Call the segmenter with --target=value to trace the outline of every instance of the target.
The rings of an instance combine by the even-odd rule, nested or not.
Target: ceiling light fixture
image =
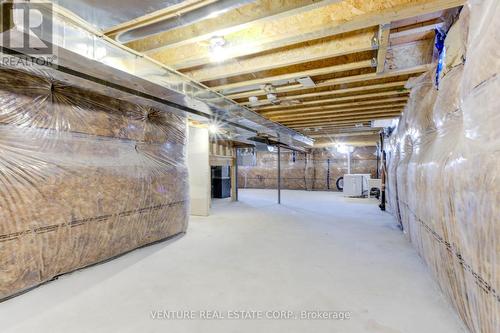
[[[346,145],[342,143],[337,143],[336,146],[337,151],[342,154],[347,154],[353,152],[354,148],[354,147]]]
[[[210,124],[209,123],[208,129],[211,134],[215,134],[219,133],[220,129],[218,125],[214,123]]]
[[[213,63],[214,62],[221,62],[225,60],[229,57],[227,48],[225,47],[227,43],[224,37],[219,36],[215,36],[210,39],[209,51],[210,49],[210,57]]]

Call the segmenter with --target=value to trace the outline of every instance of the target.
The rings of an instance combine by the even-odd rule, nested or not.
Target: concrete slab
[[[211,217],[193,217],[188,232],[184,237],[137,250],[112,261],[70,274],[25,294],[0,304],[0,320],[3,332],[52,332],[286,332],[339,332],[414,333],[431,332],[448,333],[466,332],[456,314],[446,301],[415,251],[405,239],[390,215],[379,210],[374,199],[345,199],[339,193],[323,192],[282,191],[282,205],[276,205],[276,190],[240,190],[240,202],[234,203],[224,200],[214,203]],[[209,315],[208,310],[226,317],[241,311],[260,311],[263,319],[245,320],[155,319],[151,318],[183,310],[192,311],[191,316]],[[350,319],[299,320],[304,311],[338,311],[329,314],[350,313]],[[289,319],[283,319],[288,315],[268,311],[292,311]],[[281,319],[266,319],[275,315]]]

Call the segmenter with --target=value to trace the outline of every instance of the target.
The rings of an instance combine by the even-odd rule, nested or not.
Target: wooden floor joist
[[[399,111],[398,112],[390,113],[384,115],[376,116],[370,116],[350,117],[343,119],[339,118],[335,119],[326,119],[318,121],[305,122],[299,123],[282,123],[285,125],[293,129],[310,127],[313,126],[320,126],[330,124],[340,124],[356,122],[361,122],[374,120],[379,119],[389,119],[394,118],[400,115]]]
[[[340,110],[337,112],[326,112],[321,114],[311,115],[304,117],[297,116],[284,118],[270,118],[274,121],[281,122],[286,122],[309,121],[313,121],[321,119],[330,119],[340,117],[344,117],[364,115],[375,114],[387,113],[400,112],[403,110],[403,106],[399,105],[394,105],[384,108],[363,108],[348,110]]]
[[[358,122],[352,121],[352,124],[332,124],[309,128],[308,127],[301,129],[301,132],[326,132],[333,133],[350,134],[355,132],[366,131],[379,131],[375,128],[370,127],[370,122],[366,121],[367,122]],[[344,130],[347,128],[351,128],[352,127],[356,127],[348,131]],[[361,125],[363,126],[356,126],[356,124]]]
[[[204,13],[195,20],[183,22],[177,27],[141,38],[127,45],[144,52],[156,60],[181,72],[196,81],[266,118],[311,136],[327,135],[341,131],[359,132],[368,128],[372,120],[399,117],[407,102],[410,91],[404,88],[408,79],[431,69],[434,51],[434,29],[444,24],[465,0],[259,0],[240,3],[222,12],[208,15],[214,0],[186,0],[185,2],[110,29],[107,33],[115,36],[137,28],[139,32],[143,26],[173,17],[176,9],[181,18],[191,8]]]
[[[397,88],[396,91],[403,93],[408,91],[403,87],[406,83],[406,79],[405,81],[400,81],[378,84],[357,87],[332,90],[298,95],[286,96],[281,96],[278,98],[282,101],[300,100],[302,99],[324,97],[328,97],[332,95],[344,94],[348,93],[374,90],[390,88]],[[257,104],[252,104],[253,108],[258,110],[262,110],[264,106],[268,105],[272,105],[271,101],[264,99],[260,99]],[[250,102],[243,102],[239,104],[246,105],[250,105]]]
[[[372,106],[376,106],[379,104],[384,105],[401,104],[405,104],[409,98],[405,97],[396,97],[394,98],[383,99],[377,100],[364,100],[357,102],[336,104],[332,105],[332,104],[327,105],[328,108],[339,108],[361,106],[369,107]],[[283,110],[263,113],[260,114],[270,118],[277,117],[283,117],[295,115],[300,115],[304,116],[312,113],[310,112],[303,112],[308,110],[302,110],[287,109]],[[322,110],[318,112],[322,112],[326,108],[319,108],[315,109],[308,109],[309,111],[314,110]]]
[[[338,125],[332,124],[315,127],[306,127],[299,130],[303,133],[337,133],[346,134],[365,131],[378,131],[377,127],[372,129],[370,121],[360,122],[352,121],[351,123],[337,124]]]
[[[384,72],[385,66],[385,61],[389,42],[390,24],[381,24],[379,27],[378,38],[378,42],[379,46],[377,54],[377,62],[376,73],[379,74],[383,72]]]
[[[367,51],[378,47],[374,41],[375,29],[366,29],[364,30],[342,35],[298,45],[293,47],[277,50],[271,53],[259,54],[251,57],[230,59],[222,63],[203,66],[203,67],[183,72],[196,80],[201,82],[268,70],[274,68],[288,66],[330,58],[355,53]]]
[[[274,114],[274,112],[278,113],[299,111],[304,110],[303,106],[311,106],[320,107],[320,105],[328,103],[332,106],[340,106],[337,104],[331,104],[343,101],[351,101],[353,102],[341,104],[344,105],[360,105],[356,103],[364,103],[368,104],[373,103],[382,103],[382,102],[394,100],[394,98],[398,98],[398,100],[407,100],[406,96],[400,97],[398,95],[406,95],[408,92],[403,92],[396,90],[390,91],[374,93],[370,94],[354,95],[328,99],[320,99],[311,101],[303,102],[297,105],[285,106],[287,105],[276,105],[272,107],[259,108],[254,110],[265,115],[270,115]],[[389,98],[389,100],[384,97],[390,96],[396,96],[398,97]],[[381,97],[385,99],[378,99]],[[361,100],[363,101],[356,101]]]
[[[313,132],[306,134],[310,137],[314,139],[325,138],[341,138],[353,136],[354,136],[377,135],[380,130],[381,129],[377,129],[373,131],[360,132],[348,133],[339,133],[338,131],[334,130],[333,130],[329,132],[317,132],[315,133]]]
[[[313,76],[327,74],[352,70],[364,68],[369,68],[373,67],[374,63],[372,60],[365,60],[356,62],[349,63],[326,67],[322,68],[299,72],[293,73],[289,73],[272,77],[268,77],[250,80],[217,86],[211,87],[213,89],[219,91],[223,91],[238,88],[263,84],[270,83],[278,81],[289,80],[302,77],[309,76]]]
[[[229,46],[227,52],[233,58],[241,57],[307,41],[387,23],[396,20],[454,7],[463,4],[464,0],[393,0],[389,1],[371,0],[345,0],[295,15],[278,18],[272,21],[266,21],[251,25],[245,29],[223,35]],[[155,59],[177,69],[203,65],[211,62],[211,56],[206,43],[196,42],[164,50],[154,50],[146,53]]]
[[[373,130],[369,131],[370,130],[366,130],[363,132],[345,133],[330,133],[330,136],[335,137],[342,137],[364,135],[369,135],[378,133],[380,130],[381,129],[374,128]],[[310,136],[314,138],[314,135],[312,135]]]
[[[318,107],[312,108],[304,108],[300,110],[294,110],[297,112],[292,112],[292,114],[304,116],[322,113],[329,111],[343,110],[347,111],[351,110],[355,111],[366,108],[378,108],[389,107],[393,105],[404,106],[406,103],[406,101],[399,101],[401,102],[387,103],[381,103],[384,105],[374,106],[369,106],[369,105],[354,107],[340,107],[333,105],[323,107],[319,108]],[[262,114],[267,117],[280,116],[276,114],[271,115],[267,114]]]
[[[166,31],[128,44],[128,46],[141,52],[166,50],[172,48],[195,43],[206,40],[215,35],[220,36],[246,29],[252,26],[288,16],[301,14],[303,12],[329,5],[339,0],[282,0],[278,1],[274,0],[257,0],[237,10],[219,14],[192,25],[188,25],[175,29]],[[105,32],[110,35],[114,35],[125,30],[118,31],[119,27],[115,27]],[[139,17],[139,25],[144,25]],[[189,0],[183,2],[193,1],[195,0]],[[130,27],[124,27],[130,29]]]
[[[344,77],[333,79],[325,80],[316,84],[316,88],[333,86],[341,84],[367,81],[380,79],[421,73],[429,69],[431,65],[423,65],[403,70],[392,71],[388,71],[382,74],[378,75],[375,73],[364,74]],[[252,96],[265,96],[266,92],[260,89],[241,93],[225,95],[229,98],[236,99],[248,98]],[[307,89],[300,84],[290,85],[276,88],[277,94],[281,93],[299,91]]]
[[[388,114],[401,111],[403,107],[394,107],[390,106],[384,109],[364,109],[360,111],[356,112],[343,112],[327,113],[319,115],[303,117],[299,116],[283,118],[271,118],[271,120],[282,123],[286,123],[298,121],[313,121],[325,119],[346,118],[350,117],[363,116],[368,116],[384,114]]]

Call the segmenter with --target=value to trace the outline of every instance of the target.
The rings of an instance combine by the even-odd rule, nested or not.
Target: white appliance
[[[368,174],[344,174],[343,179],[343,192],[344,196],[351,197],[360,197],[369,193],[369,181],[372,175]]]

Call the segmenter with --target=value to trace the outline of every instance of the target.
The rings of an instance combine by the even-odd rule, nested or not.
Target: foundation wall
[[[442,289],[470,330],[475,333],[500,331],[500,176],[500,116],[498,98],[500,87],[500,20],[500,4],[497,0],[473,1],[463,8],[459,19],[449,31],[445,43],[450,50],[443,62],[444,68],[437,87],[435,83],[435,71],[431,71],[410,82],[411,93],[409,102],[398,127],[388,142],[388,187],[389,207],[402,224],[405,234],[415,247],[434,275]]]
[[[281,156],[281,185],[283,189],[302,190],[328,190],[337,191],[336,183],[337,179],[347,173],[347,155],[338,153],[333,149],[320,148],[312,149],[306,153],[294,152],[288,150],[282,149]],[[255,156],[256,166],[238,166],[238,186],[241,188],[251,188],[274,189],[277,187],[277,152],[257,151]],[[351,173],[367,173],[375,177],[377,168],[376,147],[357,147],[351,154]]]
[[[186,121],[180,116],[89,93],[48,79],[13,71],[0,70],[0,299],[16,294],[49,280],[58,275],[105,260],[141,246],[184,232],[187,226],[187,169],[185,163]]]

